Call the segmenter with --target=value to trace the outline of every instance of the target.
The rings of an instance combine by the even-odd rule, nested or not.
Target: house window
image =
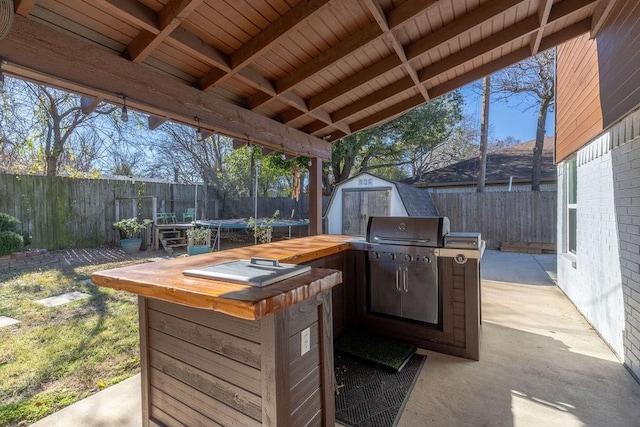
[[[567,212],[567,251],[576,255],[577,243],[577,166],[576,159],[572,159],[567,162],[565,172],[566,172]]]

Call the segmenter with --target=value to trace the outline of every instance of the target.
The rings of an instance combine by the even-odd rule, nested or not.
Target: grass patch
[[[139,372],[139,348],[137,296],[81,283],[94,271],[142,262],[144,259],[131,262],[112,263],[71,268],[64,270],[54,268],[0,274],[0,314],[20,320],[20,324],[0,329],[0,426],[24,426],[36,421],[103,388],[123,380]],[[91,298],[52,308],[42,306],[32,301],[76,290],[89,294]]]

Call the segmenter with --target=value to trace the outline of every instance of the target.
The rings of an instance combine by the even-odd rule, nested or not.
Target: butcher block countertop
[[[342,272],[335,270],[314,268],[309,272],[263,287],[256,287],[216,280],[194,278],[181,274],[184,270],[208,266],[224,262],[255,257],[273,258],[283,263],[300,264],[352,249],[351,236],[328,235],[320,235],[239,248],[195,256],[142,264],[92,273],[91,279],[96,285],[134,293],[141,296],[158,299],[197,308],[214,310],[236,317],[255,320],[299,303],[329,289],[342,282]]]

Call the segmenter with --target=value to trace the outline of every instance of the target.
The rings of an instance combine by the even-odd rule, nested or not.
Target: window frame
[[[578,204],[578,195],[577,187],[578,183],[577,170],[577,161],[575,157],[566,161],[564,169],[565,181],[564,185],[565,195],[565,225],[564,252],[573,255],[577,255],[577,226]]]

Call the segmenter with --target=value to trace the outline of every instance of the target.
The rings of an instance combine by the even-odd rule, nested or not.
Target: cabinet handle
[[[408,267],[404,267],[403,272],[403,287],[405,292],[408,292]]]
[[[400,288],[400,268],[397,268],[395,272],[396,286],[397,291],[398,291],[402,290]]]

